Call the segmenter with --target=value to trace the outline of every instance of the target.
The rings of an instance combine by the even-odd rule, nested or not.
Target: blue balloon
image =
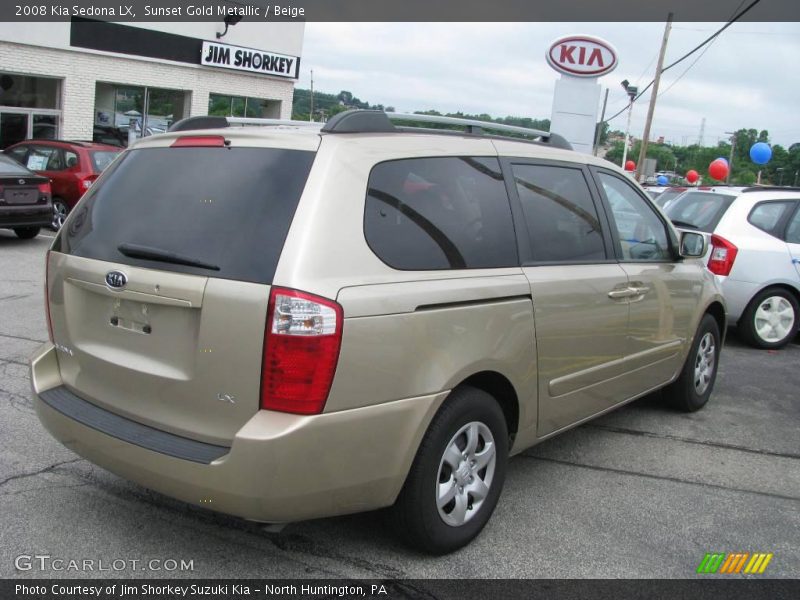
[[[662,186],[666,186],[669,182],[668,178],[664,175],[660,175],[657,179],[657,183]]]
[[[771,159],[772,153],[771,147],[766,143],[762,142],[753,143],[749,153],[752,162],[759,165],[764,165]]]
[[[716,159],[715,160],[724,162],[727,167],[728,165],[728,159],[724,157],[719,157]]]

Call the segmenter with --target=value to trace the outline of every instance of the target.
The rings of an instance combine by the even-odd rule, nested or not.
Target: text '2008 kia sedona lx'
[[[116,474],[183,501],[259,522],[279,523],[390,507],[397,529],[413,546],[435,554],[451,551],[471,541],[489,520],[503,487],[508,457],[560,432],[660,388],[681,409],[693,411],[705,406],[713,389],[725,324],[725,308],[715,279],[699,260],[707,246],[700,233],[678,234],[637,185],[609,162],[573,152],[560,136],[510,127],[498,130],[533,139],[488,135],[479,122],[352,110],[315,126],[268,121],[248,127],[245,120],[197,117],[177,123],[170,132],[141,140],[113,163],[78,204],[55,239],[47,260],[47,304],[50,339],[32,359],[32,382],[38,415],[48,431],[78,454]],[[395,124],[407,120],[440,120],[453,131]]]

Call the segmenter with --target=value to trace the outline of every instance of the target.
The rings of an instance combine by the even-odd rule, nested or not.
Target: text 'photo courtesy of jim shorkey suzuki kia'
[[[717,375],[726,311],[716,279],[701,262],[709,244],[700,232],[678,232],[638,185],[611,163],[573,151],[562,137],[547,132],[452,118],[349,110],[323,124],[198,116],[175,123],[169,132],[139,140],[107,168],[70,213],[47,255],[46,288],[50,340],[31,358],[32,384],[37,415],[52,435],[80,455],[118,475],[188,503],[259,522],[282,523],[384,508],[404,541],[423,551],[442,555],[467,544],[484,528],[501,496],[508,458],[543,440],[658,389],[678,410],[697,411],[708,402]]]

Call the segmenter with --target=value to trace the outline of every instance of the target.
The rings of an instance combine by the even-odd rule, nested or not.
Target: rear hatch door
[[[197,147],[188,140],[181,145],[132,149],[113,164],[83,198],[59,233],[49,257],[49,303],[62,380],[74,393],[111,411],[159,429],[211,443],[226,443],[259,408],[262,349],[270,283],[314,157],[312,150],[236,146],[235,141]]]

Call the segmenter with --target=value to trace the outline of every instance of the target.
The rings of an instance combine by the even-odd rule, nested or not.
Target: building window
[[[263,118],[280,118],[281,101],[246,97],[225,95],[212,93],[209,97],[209,103],[208,114],[213,116]]]
[[[60,103],[61,83],[60,79],[27,76],[0,72],[0,150],[26,139],[52,139],[58,137],[61,113],[59,109]]]
[[[122,85],[98,82],[96,85],[94,135],[95,141],[126,144],[131,137],[136,138],[165,132],[173,122],[188,116],[190,105],[190,93],[186,91],[147,87]]]
[[[35,77],[4,73],[0,73],[0,106],[27,108],[52,109],[59,109],[60,87],[60,80],[51,78]]]

